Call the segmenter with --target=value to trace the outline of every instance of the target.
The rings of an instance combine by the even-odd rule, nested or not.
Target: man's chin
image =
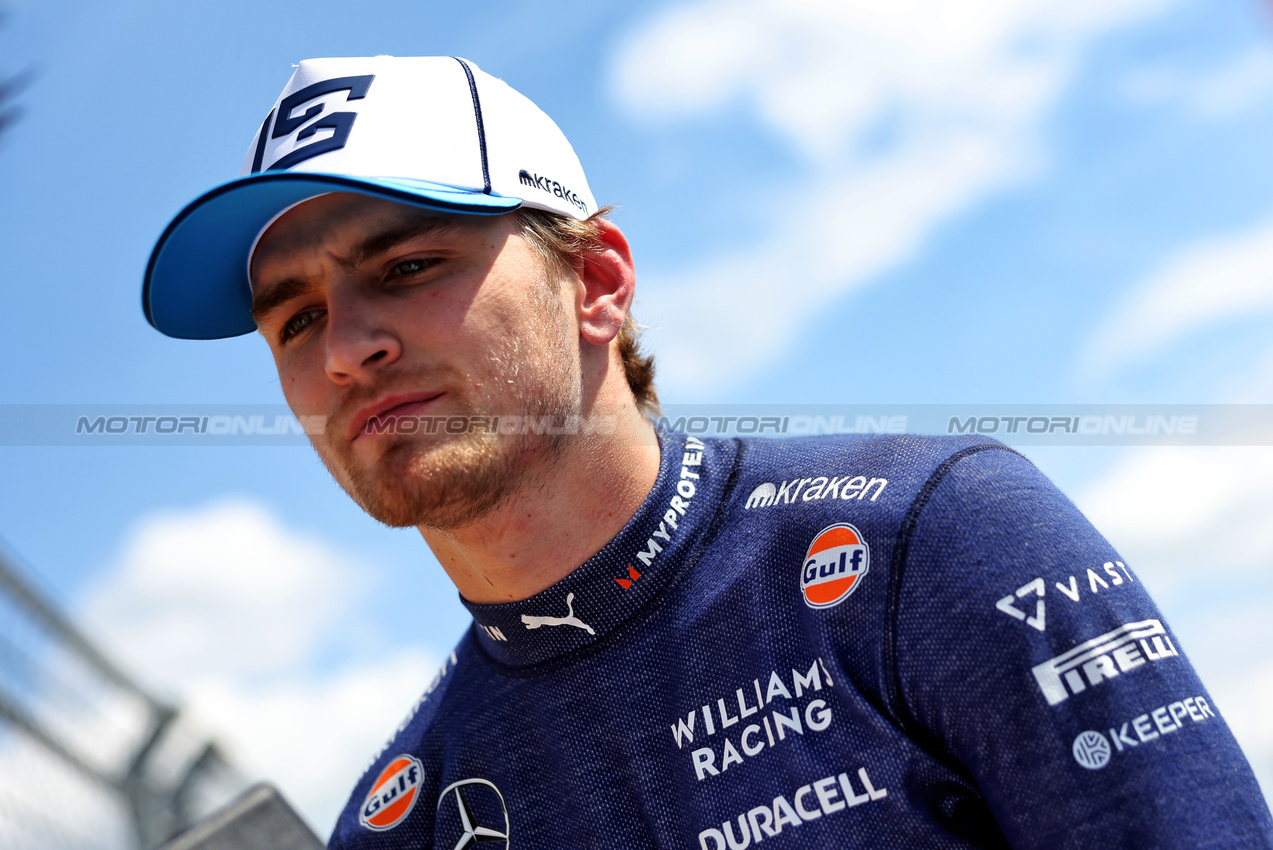
[[[420,526],[451,529],[471,524],[489,513],[506,497],[516,473],[506,448],[502,451],[497,439],[458,439],[442,440],[417,438],[400,441],[383,449],[373,462],[344,465],[336,476],[350,495],[373,518],[390,527]]]

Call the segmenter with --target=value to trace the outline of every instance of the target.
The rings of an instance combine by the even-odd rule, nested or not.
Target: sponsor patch
[[[669,727],[678,751],[687,745],[697,781],[718,776],[773,747],[827,730],[833,724],[833,711],[823,690],[834,684],[821,658],[812,661],[806,673],[798,667],[771,670],[766,685],[762,688],[763,675],[753,678],[751,688],[739,687],[733,692],[690,710],[683,719],[678,715]]]
[[[360,823],[365,827],[374,831],[386,831],[398,825],[410,814],[415,805],[424,774],[421,762],[411,755],[403,754],[392,759],[375,780],[360,810]]]
[[[752,490],[744,505],[744,509],[748,510],[773,506],[827,499],[876,501],[883,492],[888,483],[887,479],[848,474],[840,476],[821,476],[783,480],[780,485],[770,482],[761,483]]]
[[[1083,691],[1149,663],[1179,655],[1160,620],[1150,619],[1125,625],[1078,645],[1066,652],[1032,668],[1033,675],[1049,705],[1056,705]]]
[[[480,778],[471,778],[454,782],[442,791],[437,806],[436,836],[441,839],[439,846],[456,850],[475,849],[477,845],[490,850],[508,849],[510,832],[508,810],[503,795],[493,782]]]
[[[582,211],[586,211],[585,202],[579,198],[577,194],[551,178],[521,169],[519,173],[519,182],[523,185],[536,188],[554,196],[565,200]]]
[[[784,828],[797,828],[809,822],[888,797],[888,789],[875,787],[865,767],[860,767],[855,775],[847,771],[808,783],[787,794],[776,797],[721,823],[720,828],[708,827],[698,835],[700,850],[733,850],[745,848],[781,834]],[[825,842],[815,842],[813,846],[827,846]],[[863,793],[856,793],[859,786]]]
[[[806,604],[815,609],[834,607],[849,596],[861,583],[869,568],[869,548],[857,528],[847,523],[838,523],[824,529],[815,536],[806,553],[801,570],[801,588]]]
[[[641,575],[631,564],[627,565],[628,571],[628,578],[614,578],[615,582],[619,584],[625,590],[631,587],[633,583],[641,578]]]
[[[1153,742],[1165,736],[1217,717],[1204,696],[1198,695],[1167,704],[1108,729],[1108,737],[1100,731],[1090,730],[1081,733],[1075,740],[1072,747],[1073,756],[1079,765],[1090,770],[1098,770],[1106,766],[1115,755],[1129,753],[1139,747]]]
[[[1046,629],[1046,611],[1045,596],[1048,588],[1042,576],[1036,578],[999,599],[994,606],[1001,612],[1042,632]],[[1129,586],[1136,583],[1123,561],[1108,561],[1103,564],[1103,573],[1092,568],[1086,570],[1086,584],[1090,589],[1089,594],[1082,591],[1084,585],[1076,574],[1068,576],[1068,583],[1053,582],[1057,591],[1074,603],[1078,603],[1088,595],[1095,595],[1124,585]]]
[[[1109,744],[1102,733],[1090,730],[1082,733],[1075,739],[1072,748],[1072,753],[1076,761],[1083,767],[1090,770],[1098,770],[1102,768],[1109,762],[1111,755],[1111,749]]]
[[[479,624],[479,626],[485,634],[493,640],[499,642],[507,642],[507,637],[498,627]]]
[[[664,547],[671,544],[681,521],[692,506],[697,489],[701,483],[704,443],[692,435],[687,437],[675,493],[671,497],[657,528],[653,529],[646,542],[646,549],[636,551],[636,559],[646,567],[651,567]],[[630,576],[630,581],[636,580],[636,576]]]
[[[557,626],[568,625],[585,631],[591,635],[595,635],[595,630],[589,625],[576,616],[573,611],[573,603],[576,595],[572,592],[566,596],[567,613],[566,617],[522,615],[521,619],[526,629],[531,630],[547,626]]]

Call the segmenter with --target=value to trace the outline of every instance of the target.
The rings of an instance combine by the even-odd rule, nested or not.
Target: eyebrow
[[[366,237],[355,245],[348,257],[336,259],[343,268],[352,269],[412,239],[428,234],[436,234],[460,229],[463,225],[454,217],[420,216]],[[293,299],[311,293],[316,287],[315,281],[308,278],[288,277],[252,296],[251,315],[258,328],[268,316],[281,305]]]
[[[389,251],[402,243],[421,236],[448,232],[460,229],[462,225],[456,217],[421,217],[413,217],[402,224],[372,235],[357,243],[347,258],[339,260],[342,266],[352,269],[381,254]]]
[[[282,304],[293,299],[307,294],[316,288],[313,281],[305,278],[289,277],[270,287],[258,294],[254,294],[251,306],[251,315],[255,324],[259,327],[263,324],[263,320]]]

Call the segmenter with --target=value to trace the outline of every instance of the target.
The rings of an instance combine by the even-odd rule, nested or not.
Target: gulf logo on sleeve
[[[801,573],[801,588],[806,604],[815,609],[829,608],[839,604],[858,587],[869,568],[869,549],[860,532],[851,524],[839,523],[821,530],[812,541],[804,558]]]
[[[374,831],[383,831],[391,829],[403,821],[411,812],[416,802],[424,773],[421,762],[411,755],[403,754],[392,759],[375,780],[360,811],[360,823],[365,827]]]

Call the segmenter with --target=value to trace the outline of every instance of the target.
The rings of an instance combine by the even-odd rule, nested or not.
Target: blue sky
[[[256,336],[205,344],[170,340],[149,329],[139,310],[140,277],[154,237],[189,199],[234,175],[254,130],[301,57],[390,53],[463,55],[523,91],[554,117],[575,145],[599,202],[616,204],[639,265],[638,317],[649,325],[665,401],[703,403],[1269,403],[1273,385],[1273,14],[1257,0],[1129,0],[894,2],[481,3],[218,2],[10,0],[8,25],[0,31],[0,73],[35,67],[22,121],[0,141],[0,357],[0,404],[270,404],[282,401],[270,357]],[[0,447],[0,538],[131,663],[198,705],[214,727],[234,726],[249,761],[277,777],[323,830],[352,779],[322,783],[293,768],[283,731],[291,706],[362,692],[342,709],[350,740],[328,763],[361,765],[468,622],[450,586],[415,532],[387,531],[358,512],[306,448]],[[1273,777],[1273,728],[1257,708],[1273,699],[1273,628],[1262,623],[1273,598],[1267,508],[1273,507],[1273,460],[1266,449],[1056,449],[1026,450],[1086,511],[1152,586],[1267,784]],[[246,599],[263,571],[281,563],[277,593],[310,600],[266,631],[247,625],[257,607],[227,603],[210,614],[183,605],[208,592]],[[158,652],[174,610],[213,633],[242,628],[247,636],[221,658]],[[248,664],[254,644],[279,642],[279,629],[302,636],[264,664]],[[227,578],[186,550],[238,559]],[[327,565],[324,580],[307,580],[295,553]],[[226,548],[236,535],[260,546]]]

